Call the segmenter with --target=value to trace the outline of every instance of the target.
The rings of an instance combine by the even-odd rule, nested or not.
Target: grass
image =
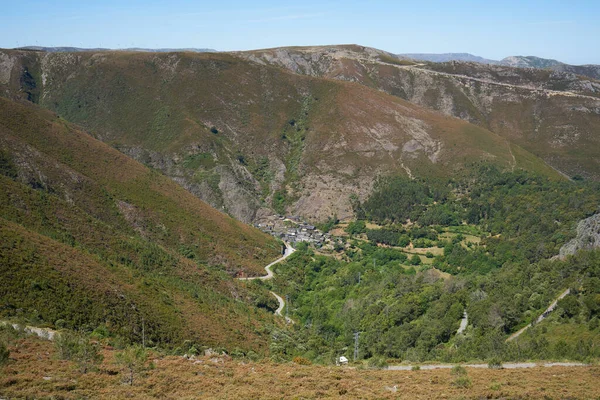
[[[17,340],[12,347],[11,361],[0,370],[0,394],[4,396],[57,397],[72,399],[92,396],[96,398],[145,398],[150,397],[173,398],[255,398],[268,399],[291,398],[348,398],[381,399],[404,397],[416,399],[469,397],[474,398],[542,398],[563,398],[566,392],[572,398],[598,398],[600,389],[596,383],[600,373],[599,367],[565,368],[561,367],[506,370],[470,369],[467,374],[471,384],[452,385],[458,378],[448,370],[390,371],[302,365],[295,363],[280,364],[210,356],[192,360],[151,352],[154,367],[137,378],[132,386],[122,384],[128,378],[116,362],[115,355],[119,350],[103,349],[104,360],[97,371],[81,374],[73,362],[57,360],[52,343],[31,338]],[[395,386],[399,392],[389,391]]]

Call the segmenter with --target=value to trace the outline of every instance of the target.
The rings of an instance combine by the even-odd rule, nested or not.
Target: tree
[[[100,347],[99,343],[90,341],[86,338],[81,338],[79,344],[78,352],[75,357],[75,360],[79,367],[81,372],[85,374],[91,369],[102,362],[103,356],[100,352]]]
[[[361,234],[366,232],[366,223],[363,221],[358,220],[360,221],[354,221],[350,223],[349,224],[346,229],[346,232],[352,235],[357,234]]]
[[[410,258],[409,263],[412,265],[419,265],[421,264],[421,260],[419,256],[415,254]]]
[[[102,362],[103,357],[100,351],[101,346],[97,342],[93,342],[83,335],[69,332],[64,332],[56,336],[55,346],[59,354],[59,357],[66,360],[71,360],[77,363],[81,372],[85,374],[91,369]]]
[[[146,364],[148,357],[148,352],[141,346],[135,345],[127,348],[121,352],[116,354],[116,360],[118,364],[122,366],[122,367],[128,375],[127,381],[131,385],[133,385],[135,375],[139,374],[145,370],[146,370]]]
[[[580,308],[579,302],[575,296],[568,296],[558,301],[558,305],[563,311],[564,315],[570,318],[578,314],[579,314]]]

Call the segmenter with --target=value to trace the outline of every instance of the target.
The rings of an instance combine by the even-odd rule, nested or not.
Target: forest
[[[461,362],[477,360],[546,360],[551,359],[590,360],[600,356],[600,251],[582,251],[563,260],[550,260],[574,234],[577,222],[597,212],[600,196],[598,184],[578,181],[572,182],[550,180],[524,172],[503,172],[483,166],[478,172],[459,181],[433,182],[416,181],[395,177],[379,180],[372,196],[363,203],[355,202],[356,213],[360,219],[347,225],[344,243],[335,258],[303,244],[287,263],[277,267],[274,290],[289,297],[288,313],[297,323],[288,331],[274,331],[271,352],[283,358],[301,356],[317,362],[329,363],[341,354],[353,358],[355,333],[359,332],[359,357],[377,366],[390,360]],[[561,292],[570,288],[572,293],[559,301],[557,309],[544,321],[513,341],[507,341],[509,335],[535,320]],[[456,334],[464,311],[468,314],[468,327],[464,333]]]

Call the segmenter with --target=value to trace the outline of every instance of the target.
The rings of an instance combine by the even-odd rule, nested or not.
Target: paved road
[[[273,278],[274,276],[272,269],[272,266],[284,260],[296,251],[289,243],[285,242],[286,248],[282,257],[267,265],[265,269],[268,275],[256,277],[252,277],[238,278],[240,280],[257,280],[255,279],[264,280],[268,280]]]
[[[446,72],[432,70],[424,68],[420,68],[424,64],[419,64],[415,65],[393,65],[397,68],[415,71],[419,71],[424,74],[445,76],[454,78],[458,80],[469,81],[474,81],[492,85],[507,87],[513,89],[519,89],[546,95],[551,96],[559,96],[583,98],[589,100],[600,101],[600,98],[592,96],[580,94],[572,92],[538,88],[532,85],[531,86],[523,85],[517,85],[480,78],[465,75],[448,73]]]
[[[571,367],[580,367],[587,366],[587,364],[566,362],[550,362],[548,363],[506,363],[502,364],[502,369],[519,369],[539,367],[552,367],[556,366]],[[430,364],[428,365],[419,365],[420,370],[450,369],[457,365],[460,365],[467,368],[489,368],[488,364]],[[410,365],[399,365],[397,366],[390,366],[386,368],[389,370],[395,370],[404,371],[411,370],[416,366]]]
[[[284,255],[275,261],[267,265],[265,269],[268,275],[256,277],[239,278],[237,279],[246,281],[259,279],[260,280],[269,280],[273,278],[274,274],[271,268],[276,264],[286,259],[296,251],[288,242],[284,242],[286,247]],[[285,306],[285,302],[282,297],[275,293],[271,291],[270,293],[276,298],[279,304],[279,308],[275,311],[275,315],[283,316],[282,312]],[[291,323],[295,323],[292,319],[286,316],[285,318],[286,322]]]

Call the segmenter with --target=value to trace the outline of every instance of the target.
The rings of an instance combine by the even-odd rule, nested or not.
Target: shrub
[[[297,356],[293,358],[293,362],[300,365],[311,365],[312,363],[311,361],[303,357]]]
[[[428,258],[434,258],[434,257],[433,253],[428,251],[425,255],[427,259]]]
[[[387,363],[384,357],[380,356],[382,357],[373,357],[368,360],[368,363],[369,367],[380,369],[386,367]]]
[[[493,369],[501,369],[502,367],[502,361],[501,359],[497,357],[492,357],[488,362],[488,368]]]
[[[63,332],[56,336],[55,341],[55,347],[58,353],[59,358],[65,360],[73,360],[78,350],[79,340],[77,335],[71,332]]]
[[[359,221],[361,220],[357,221],[354,221],[348,224],[348,225],[345,230],[348,233],[352,235],[357,234],[361,234],[366,232],[366,225],[365,221]]]
[[[103,357],[100,353],[100,346],[97,342],[92,342],[85,336],[69,332],[64,332],[56,336],[55,345],[61,359],[70,360],[75,361],[82,373],[86,373],[98,364],[102,362]]]
[[[134,345],[127,348],[121,352],[117,353],[115,357],[117,364],[121,365],[124,370],[128,375],[126,380],[129,385],[133,385],[135,376],[140,374],[147,369],[146,364],[148,357],[147,351],[142,347],[138,345]]]
[[[56,329],[65,329],[67,326],[67,322],[63,319],[57,319],[54,325]]]
[[[81,372],[85,374],[86,373],[102,362],[103,358],[102,354],[100,354],[100,345],[96,342],[92,342],[86,338],[82,338],[79,344],[79,348],[75,358],[75,360],[78,365]]]
[[[459,365],[455,365],[451,370],[451,374],[457,376],[465,376],[467,375],[467,371],[466,370],[463,366]]]
[[[453,386],[460,388],[469,388],[473,385],[469,377],[465,375],[456,378],[452,383]]]
[[[414,371],[419,371],[421,369],[419,365],[414,365],[416,366],[412,366],[411,370]]]
[[[0,342],[0,365],[4,365],[7,362],[9,358],[10,352],[7,347],[5,343]]]
[[[415,255],[412,256],[409,261],[410,265],[419,265],[421,264],[421,260],[419,256],[415,254]]]

